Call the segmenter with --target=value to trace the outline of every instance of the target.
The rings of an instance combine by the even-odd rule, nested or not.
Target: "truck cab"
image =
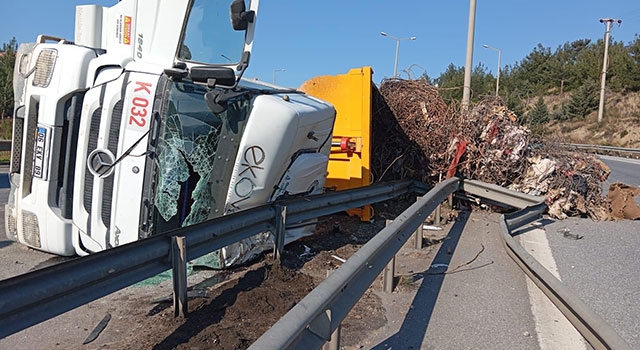
[[[10,174],[11,190],[5,213],[6,236],[33,248],[61,255],[85,255],[267,203],[282,197],[315,194],[323,191],[335,112],[331,105],[297,91],[241,78],[249,64],[258,9],[258,1],[166,0],[123,0],[110,7],[87,5],[77,6],[74,42],[40,35],[36,42],[19,45],[14,74],[15,113]],[[265,233],[217,252],[217,267],[224,267],[247,258],[260,247],[270,242],[270,235]],[[313,232],[313,225],[302,224],[288,231],[288,241]]]

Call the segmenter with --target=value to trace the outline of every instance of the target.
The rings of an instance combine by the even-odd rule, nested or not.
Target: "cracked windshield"
[[[230,126],[229,119],[235,120],[242,119],[248,106],[247,101],[230,103],[229,110],[216,115],[209,110],[204,99],[204,94],[208,91],[205,87],[183,82],[171,82],[167,91],[161,123],[161,132],[157,148],[157,164],[158,174],[154,200],[157,211],[162,220],[156,219],[159,233],[174,228],[187,226],[201,222],[208,218],[212,207],[216,207],[216,203],[223,205],[226,193],[221,193],[218,199],[213,197],[210,187],[213,174],[220,174],[213,171],[221,135],[237,135],[238,129]],[[235,157],[235,152],[225,153],[224,158]],[[225,150],[229,150],[228,144]]]

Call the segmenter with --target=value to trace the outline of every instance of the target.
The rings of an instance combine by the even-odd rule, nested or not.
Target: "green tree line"
[[[571,119],[585,116],[598,107],[598,92],[604,52],[604,40],[600,39],[594,42],[589,39],[582,39],[562,44],[554,50],[539,44],[524,58],[520,61],[502,68],[500,74],[500,95],[510,108],[519,115],[525,114],[522,101],[534,99],[538,101],[532,110],[527,111],[529,123],[545,123],[549,118],[562,119]],[[636,35],[633,41],[627,44],[620,41],[612,41],[609,46],[609,63],[607,73],[607,90],[624,93],[640,91],[640,36]],[[447,101],[460,101],[462,97],[462,90],[464,75],[464,68],[450,64],[438,78],[433,79],[425,78],[440,88],[441,96]],[[483,64],[479,64],[473,68],[471,81],[472,99],[476,101],[482,96],[495,94],[496,79]],[[560,109],[550,114],[541,98],[550,95],[566,95],[570,99]]]
[[[0,51],[0,118],[4,119],[4,118],[12,115],[13,111],[13,71],[16,57],[17,47],[17,42],[15,38],[12,38],[8,43],[4,43]]]

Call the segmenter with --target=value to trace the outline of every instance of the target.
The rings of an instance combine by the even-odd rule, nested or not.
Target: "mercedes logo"
[[[96,149],[90,153],[87,159],[87,166],[90,172],[95,176],[102,178],[108,177],[113,173],[114,167],[115,158],[111,152],[107,150],[101,149]]]

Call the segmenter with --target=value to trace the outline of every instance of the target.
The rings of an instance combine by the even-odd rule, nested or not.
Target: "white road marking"
[[[538,341],[539,345],[542,350],[552,349],[583,350],[587,348],[583,338],[560,311],[553,304],[528,277],[527,284],[532,312],[534,317]],[[545,232],[543,229],[536,228],[522,235],[521,240],[523,248],[530,254],[543,266],[557,278],[560,279],[557,266],[551,252]]]

